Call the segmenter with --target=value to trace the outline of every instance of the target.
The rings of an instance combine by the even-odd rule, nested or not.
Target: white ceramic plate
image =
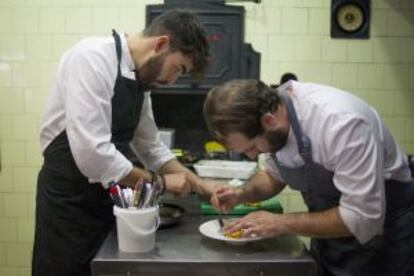
[[[237,239],[225,237],[221,230],[219,223],[217,219],[215,219],[206,222],[200,225],[199,230],[201,234],[205,236],[213,239],[225,241],[232,244],[245,244],[243,243],[264,239],[260,237],[242,238]]]

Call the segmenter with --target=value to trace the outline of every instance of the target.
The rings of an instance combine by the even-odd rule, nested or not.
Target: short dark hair
[[[204,116],[207,126],[213,137],[221,141],[225,142],[227,136],[231,133],[243,133],[247,138],[251,139],[258,135],[263,133],[263,129],[261,125],[261,119],[262,115],[268,112],[276,111],[281,101],[276,89],[272,89],[260,80],[249,79],[243,80],[232,80],[214,88],[209,91],[204,104]]]
[[[151,37],[151,36],[168,35],[170,38],[170,46],[173,51],[177,50],[181,52],[185,55],[191,56],[193,63],[193,69],[191,73],[194,78],[199,79],[204,73],[208,65],[209,57],[209,44],[208,44],[206,32],[198,18],[194,13],[188,10],[177,9],[166,12],[156,17],[143,31],[144,36]]]

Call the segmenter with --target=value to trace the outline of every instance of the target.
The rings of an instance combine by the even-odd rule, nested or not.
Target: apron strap
[[[118,61],[118,74],[117,72],[118,78],[121,74],[121,68],[120,66],[122,53],[121,48],[121,41],[119,36],[115,30],[113,28],[112,33],[113,38],[114,36],[116,50]]]
[[[290,98],[287,93],[290,81],[288,83],[277,88],[278,93],[283,103],[286,107],[288,112],[288,116],[295,136],[298,144],[299,152],[302,157],[306,163],[310,162],[311,163],[313,162],[312,157],[311,143],[309,138],[303,134],[300,124],[297,117],[295,109],[291,99]]]

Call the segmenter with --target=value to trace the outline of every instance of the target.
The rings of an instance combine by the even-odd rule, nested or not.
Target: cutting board
[[[277,198],[278,197],[274,197],[264,201],[251,204],[240,204],[236,206],[230,211],[226,214],[231,215],[244,215],[254,211],[264,210],[276,213],[283,213],[283,209],[280,203]],[[202,202],[200,206],[201,210],[201,214],[208,215],[217,215],[218,213],[216,209],[210,204],[206,202]]]

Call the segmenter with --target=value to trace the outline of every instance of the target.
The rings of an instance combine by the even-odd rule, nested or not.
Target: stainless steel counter
[[[140,275],[150,276],[155,275],[181,276],[192,275],[202,276],[207,275],[236,275],[240,276],[247,275],[251,276],[256,275],[281,275],[285,276],[294,275],[316,275],[316,265],[313,259],[309,256],[300,240],[293,236],[285,236],[274,239],[257,241],[241,245],[229,244],[223,241],[212,240],[200,234],[198,228],[202,222],[214,219],[214,217],[187,214],[179,225],[172,228],[157,231],[155,248],[152,252],[133,254],[118,251],[116,232],[112,231],[91,263],[93,276],[117,276],[123,275],[127,276]]]

